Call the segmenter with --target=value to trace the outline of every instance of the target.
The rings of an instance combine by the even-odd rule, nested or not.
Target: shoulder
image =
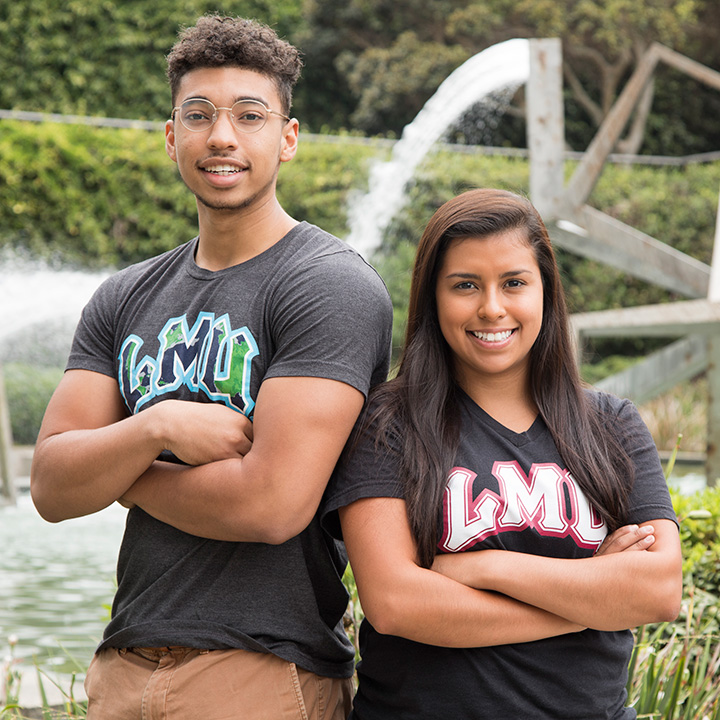
[[[111,275],[100,285],[96,293],[97,299],[110,298],[121,299],[143,285],[150,277],[165,276],[169,267],[175,264],[184,262],[188,257],[192,257],[195,241],[190,241],[163,253],[130,265],[115,272]]]
[[[293,259],[287,266],[291,270],[308,275],[316,275],[329,279],[336,278],[342,280],[345,285],[355,288],[366,287],[389,299],[389,295],[384,282],[375,269],[361,255],[345,242],[316,226],[304,221],[294,228],[288,250],[288,260]]]
[[[605,421],[611,423],[618,420],[624,420],[634,418],[639,418],[638,410],[632,401],[626,398],[621,398],[609,393],[590,388],[586,388],[584,392],[589,404],[600,416]]]
[[[402,451],[400,421],[394,414],[381,411],[388,410],[383,399],[379,399],[375,388],[357,422],[327,487],[321,513],[323,525],[333,536],[342,539],[337,510],[361,499],[376,497],[404,498],[404,491],[398,475]],[[382,383],[385,390],[389,383]]]
[[[620,398],[608,393],[592,390],[588,391],[589,399],[597,409],[602,426],[614,435],[632,459],[636,454],[645,453],[657,458],[657,451],[651,434],[638,409],[632,401],[626,398]]]
[[[275,261],[272,279],[268,287],[268,295],[274,312],[288,316],[293,322],[302,317],[322,319],[325,327],[334,331],[356,334],[370,331],[383,333],[383,342],[392,325],[393,310],[389,292],[377,271],[346,243],[313,225],[301,222],[286,238]]]

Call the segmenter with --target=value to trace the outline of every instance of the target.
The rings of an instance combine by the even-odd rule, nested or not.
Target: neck
[[[531,427],[538,415],[538,407],[533,400],[528,377],[513,377],[493,378],[486,382],[475,382],[468,384],[459,379],[460,386],[485,412],[502,425],[517,433],[525,432]]]
[[[260,254],[279,241],[298,223],[283,210],[276,198],[272,197],[268,202],[259,207],[235,210],[231,209],[223,210],[214,209],[198,203],[199,240],[195,261],[199,267],[215,271],[244,262]]]

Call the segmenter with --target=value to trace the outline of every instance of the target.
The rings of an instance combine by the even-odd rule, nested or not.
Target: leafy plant
[[[21,445],[30,445],[35,443],[46,407],[54,390],[63,374],[62,368],[47,368],[17,363],[8,363],[3,369],[8,404],[13,438],[15,443]]]

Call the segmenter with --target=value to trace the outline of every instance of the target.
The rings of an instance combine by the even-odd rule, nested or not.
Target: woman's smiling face
[[[528,241],[526,232],[519,229],[484,237],[471,237],[452,240],[444,254],[438,274],[435,288],[439,326],[453,356],[453,367],[457,381],[469,395],[476,382],[485,386],[497,379],[514,378],[523,383],[527,381],[530,351],[540,331],[543,317],[543,291],[542,278],[535,254]]]

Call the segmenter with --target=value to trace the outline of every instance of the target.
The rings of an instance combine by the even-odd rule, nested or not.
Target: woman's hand
[[[619,528],[605,538],[603,542],[594,555],[597,556],[628,551],[639,551],[648,550],[655,542],[654,529],[652,525],[639,526],[637,525],[627,525]]]

